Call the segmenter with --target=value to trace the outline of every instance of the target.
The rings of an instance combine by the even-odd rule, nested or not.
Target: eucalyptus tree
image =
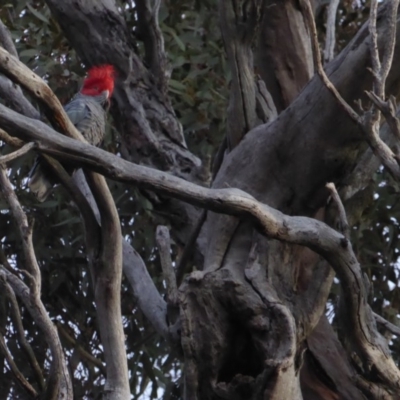
[[[0,161],[1,210],[1,282],[0,343],[2,368],[1,391],[5,398],[49,398],[280,399],[398,399],[400,391],[397,313],[398,298],[398,181],[400,174],[396,143],[400,136],[396,107],[400,76],[400,51],[397,44],[398,1],[342,2],[334,1],[183,1],[179,2],[92,0],[14,1],[2,3],[0,33],[0,134],[2,142]],[[77,90],[86,69],[101,64],[111,64],[118,71],[106,136],[101,149],[87,144],[61,108]],[[45,202],[39,204],[26,187],[26,175],[37,152],[51,168],[59,185]],[[69,164],[83,168],[71,177],[63,168]]]

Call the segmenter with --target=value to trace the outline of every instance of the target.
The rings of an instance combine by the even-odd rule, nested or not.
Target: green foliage
[[[189,148],[203,156],[211,156],[222,139],[225,125],[226,106],[228,99],[227,81],[228,73],[222,41],[218,27],[217,1],[194,2],[190,0],[180,2],[170,2],[161,12],[161,27],[163,31],[170,64],[173,71],[170,83],[170,93],[174,108],[184,128]]]
[[[400,275],[399,260],[400,234],[399,230],[400,212],[400,203],[399,199],[400,185],[386,172],[378,171],[375,177],[376,189],[373,202],[359,224],[354,228],[353,237],[353,244],[359,260],[372,285],[371,301],[374,311],[393,323],[398,324],[398,311],[400,307]],[[391,345],[395,362],[400,362],[399,344],[398,340],[392,340]]]

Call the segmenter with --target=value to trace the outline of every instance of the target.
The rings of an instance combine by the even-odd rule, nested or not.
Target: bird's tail
[[[51,192],[54,185],[48,174],[47,175],[42,165],[43,165],[40,161],[40,159],[36,159],[35,163],[29,175],[29,181],[28,186],[30,190],[35,196],[39,202],[44,202],[47,198]]]

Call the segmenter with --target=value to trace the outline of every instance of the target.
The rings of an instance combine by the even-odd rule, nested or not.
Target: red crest
[[[111,65],[102,65],[100,66],[96,66],[89,69],[87,78],[84,80],[82,90],[81,88],[81,93],[85,95],[92,96],[99,96],[103,91],[109,91],[108,98],[110,98],[113,92],[114,88],[115,68]]]

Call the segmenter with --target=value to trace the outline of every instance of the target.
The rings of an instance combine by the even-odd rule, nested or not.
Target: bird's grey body
[[[104,137],[106,121],[106,113],[104,106],[107,101],[107,94],[105,91],[103,95],[97,96],[88,96],[78,93],[64,108],[71,121],[89,143],[95,146],[100,145]]]
[[[106,122],[106,111],[104,108],[108,101],[108,92],[104,91],[103,93],[97,96],[88,96],[84,95],[79,92],[64,108],[71,121],[89,143],[96,146],[100,145],[104,137]],[[55,183],[51,178],[51,174],[45,170],[49,168],[38,157],[31,171],[29,177],[30,178],[28,186],[40,202],[45,201],[52,189]]]

